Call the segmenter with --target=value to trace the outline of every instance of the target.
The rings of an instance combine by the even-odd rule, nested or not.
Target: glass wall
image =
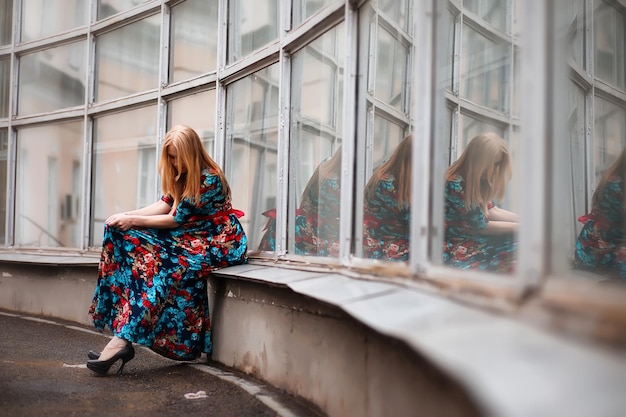
[[[536,287],[553,274],[563,277],[590,277],[592,282],[623,279],[623,211],[619,211],[621,180],[617,179],[626,139],[625,8],[622,1],[574,0],[561,7],[535,9],[532,22],[524,22],[522,0],[453,0],[425,2],[414,0],[317,1],[309,0],[142,1],[106,0],[78,1],[0,0],[0,252],[23,248],[74,248],[90,255],[98,254],[104,220],[113,213],[149,205],[161,195],[157,163],[165,132],[175,124],[186,124],[197,130],[211,156],[223,167],[232,189],[234,208],[245,211],[242,221],[250,243],[249,258],[352,271],[433,280],[448,279]],[[544,31],[547,65],[531,69],[524,42]],[[555,130],[550,134],[530,134],[528,129],[546,121],[538,113],[523,121],[523,110],[546,107],[546,100],[555,100],[560,110],[543,112]],[[539,272],[533,280],[520,274],[520,255],[527,252]],[[547,67],[556,68],[544,90],[528,95],[529,79],[547,80]],[[603,223],[605,199],[611,197],[614,223]],[[541,239],[524,241],[522,232],[537,228]],[[46,211],[36,210],[31,202],[43,195]],[[536,166],[535,183],[520,175]],[[538,252],[535,242],[559,241]],[[522,215],[530,200],[533,213]]]

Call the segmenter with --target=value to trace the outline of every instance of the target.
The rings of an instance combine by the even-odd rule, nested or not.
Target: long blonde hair
[[[411,197],[411,183],[412,139],[412,134],[408,134],[400,143],[389,159],[382,164],[374,171],[365,188],[365,198],[369,200],[373,198],[375,193],[376,187],[379,182],[390,174],[394,176],[397,186],[397,203],[399,208],[405,208],[410,205]]]
[[[190,198],[197,206],[200,202],[201,176],[202,169],[207,168],[221,179],[222,187],[222,193],[229,200],[231,193],[230,188],[223,172],[217,164],[208,154],[195,130],[185,125],[178,125],[171,128],[165,136],[159,163],[159,170],[162,180],[162,190],[165,195],[171,195],[174,199],[174,207],[184,198]],[[172,164],[169,160],[168,151],[170,147],[176,150],[176,163]]]
[[[497,134],[489,132],[475,136],[466,147],[461,157],[448,168],[445,175],[446,181],[452,180],[459,175],[465,180],[465,205],[470,208],[481,207],[486,214],[488,204],[493,200],[503,200],[506,188],[506,183],[510,178],[512,173],[509,153],[505,141]]]
[[[621,178],[623,182],[626,181],[626,148],[624,148],[620,155],[617,159],[606,171],[599,182],[595,191],[592,198],[592,207],[599,207],[599,201],[602,197],[607,184],[612,178],[617,177]]]

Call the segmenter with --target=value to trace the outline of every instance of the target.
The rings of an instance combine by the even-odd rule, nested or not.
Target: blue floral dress
[[[577,219],[584,224],[576,243],[574,264],[576,268],[589,270],[614,277],[626,279],[626,218],[624,186],[623,180],[617,176],[607,181],[598,205],[593,207],[592,212]]]
[[[166,357],[178,360],[193,360],[203,352],[210,354],[212,349],[206,279],[214,269],[247,262],[247,238],[238,219],[243,213],[232,209],[230,200],[226,199],[222,193],[222,184],[218,176],[205,169],[202,173],[200,203],[198,207],[187,199],[183,199],[176,208],[174,218],[180,227],[172,229],[130,229],[125,232],[113,227],[105,227],[98,279],[90,311],[95,327],[100,330],[109,327],[114,335],[134,343],[141,344]],[[173,202],[172,196],[163,196],[162,200],[171,206]]]
[[[364,207],[364,232],[363,249],[365,258],[408,261],[410,248],[409,230],[410,220],[410,206],[399,207],[397,200],[398,193],[396,180],[393,175],[389,174],[377,184],[372,198],[365,198]]]
[[[444,215],[445,227],[445,236],[443,244],[443,259],[445,264],[462,269],[471,269],[502,272],[512,272],[514,267],[514,261],[517,245],[513,235],[497,236],[482,235],[480,231],[487,227],[488,221],[480,207],[468,208],[465,204],[464,180],[460,175],[446,182],[445,189],[445,211]],[[495,207],[491,203],[488,208]]]

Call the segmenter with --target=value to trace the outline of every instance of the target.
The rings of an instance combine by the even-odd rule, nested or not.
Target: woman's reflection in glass
[[[364,197],[364,228],[363,249],[365,258],[407,261],[409,256],[410,244],[409,236],[411,175],[412,135],[408,135],[400,143],[390,158],[378,167],[373,173],[365,188]]]
[[[577,269],[588,270],[613,278],[626,279],[626,219],[624,179],[626,178],[626,147],[618,158],[607,170],[602,177],[593,195],[591,212],[577,219],[584,224],[576,243],[574,264]]]
[[[518,217],[515,213],[499,208],[494,201],[503,199],[507,182],[511,175],[510,157],[505,141],[494,133],[483,133],[472,139],[459,159],[448,168],[445,175],[445,238],[443,250],[443,259],[445,264],[462,269],[471,269],[501,272],[511,272],[514,267],[514,258],[517,246],[514,236],[518,228]]]

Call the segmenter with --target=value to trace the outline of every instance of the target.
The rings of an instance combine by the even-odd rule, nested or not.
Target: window
[[[553,261],[556,275],[582,277],[584,282],[608,284],[622,282],[626,275],[626,228],[624,203],[626,170],[626,94],[624,58],[624,26],[626,9],[615,2],[595,1],[592,8],[586,7],[587,2],[581,1],[577,3],[575,19],[569,26],[569,79],[564,90],[557,90],[557,100],[566,110],[568,134],[557,134],[559,152],[563,152],[568,158],[554,161],[555,166],[564,169],[555,186],[554,207],[568,215],[558,222],[560,228],[553,231],[555,241],[564,239],[567,243],[558,245],[554,250],[563,257]],[[585,57],[593,57],[595,63],[587,68]],[[589,42],[589,25],[593,25],[593,43]],[[584,15],[587,9],[593,15]]]
[[[156,15],[99,36],[96,41],[96,101],[105,101],[157,88],[158,84],[159,64],[160,16]]]
[[[408,261],[410,252],[409,232],[410,228],[410,213],[411,139],[402,140],[410,134],[410,108],[411,86],[409,80],[411,35],[391,17],[398,17],[388,1],[378,6],[376,2],[366,2],[359,11],[361,34],[359,40],[360,72],[367,76],[361,77],[358,87],[357,128],[357,174],[355,216],[359,220],[355,222],[354,251],[356,256],[369,259],[396,261]],[[407,4],[399,1],[394,7],[400,7]],[[377,8],[384,5],[391,6],[383,9]]]
[[[268,222],[267,212],[276,207],[277,179],[276,175],[278,140],[278,65],[275,64],[235,82],[227,87],[226,115],[226,128],[227,162],[225,172],[232,190],[237,190],[233,195],[232,204],[234,208],[244,211],[246,215],[240,219],[248,238],[250,249],[259,248]]]
[[[67,31],[74,28],[86,25],[88,17],[89,3],[82,0],[22,0],[21,42],[25,42]]]
[[[290,252],[298,255],[339,257],[340,208],[342,121],[343,76],[344,70],[344,25],[339,25],[294,54],[292,61],[292,71],[290,148],[292,185],[289,216],[288,247]]]
[[[258,0],[251,2],[244,0],[230,0],[228,13],[229,17],[228,34],[228,63],[232,63],[248,55],[254,51],[278,38],[279,12],[278,0]]]
[[[216,69],[217,65],[218,3],[201,0],[188,0],[173,7],[171,13],[171,21],[170,38],[171,36],[169,75],[170,82],[176,82],[184,79],[191,78]]]
[[[155,189],[156,163],[156,129],[154,123],[157,111],[153,105],[116,114],[99,117],[94,122],[93,168],[92,193],[92,217],[91,222],[92,246],[99,246],[102,242],[102,226],[107,217],[115,213],[142,208],[137,204],[143,200],[150,200],[148,196],[152,195],[151,202],[157,201],[158,196]],[[141,180],[144,168],[151,177]]]
[[[18,169],[16,183],[16,245],[28,247],[59,247],[76,248],[80,246],[78,228],[74,227],[80,220],[77,211],[82,202],[82,192],[76,192],[75,183],[75,174],[76,166],[80,167],[83,156],[83,122],[68,122],[64,123],[19,129],[17,138],[18,146],[17,157],[20,162]]]
[[[64,45],[20,57],[18,115],[46,112],[74,106],[84,105],[85,89],[84,83],[86,70],[84,66],[85,42]],[[70,58],[74,53],[79,55],[81,65],[77,68],[70,64]]]

